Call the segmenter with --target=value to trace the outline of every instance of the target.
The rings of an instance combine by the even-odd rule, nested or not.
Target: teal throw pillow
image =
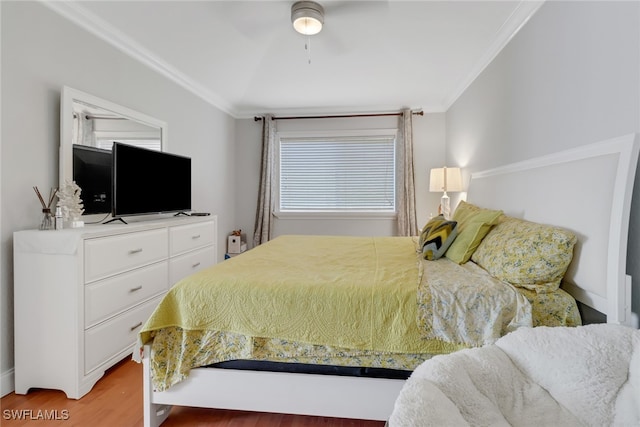
[[[451,244],[455,239],[457,235],[457,221],[447,220],[441,215],[431,219],[422,229],[419,241],[419,246],[422,252],[424,259],[431,260],[436,260],[443,256]]]

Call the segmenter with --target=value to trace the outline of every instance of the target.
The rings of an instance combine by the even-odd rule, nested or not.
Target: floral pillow
[[[420,235],[419,244],[424,258],[428,260],[436,260],[443,256],[457,235],[457,221],[448,221],[441,215],[431,219],[423,228]]]
[[[487,235],[472,256],[472,260],[489,272],[492,276],[510,283],[515,286],[521,287],[541,292],[551,292],[557,290],[568,268],[573,256],[573,250],[577,240],[576,236],[570,231],[560,228],[505,216],[502,222],[494,227]]]

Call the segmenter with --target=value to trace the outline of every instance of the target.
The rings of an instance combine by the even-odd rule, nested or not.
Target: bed
[[[500,286],[500,282],[472,263],[424,263],[416,253],[416,238],[345,238],[333,236],[283,236],[176,284],[140,333],[144,371],[144,425],[159,426],[168,415],[171,405],[177,405],[387,420],[409,373],[432,356],[492,343],[512,330],[550,322],[548,315],[537,313],[535,308],[548,307],[551,301],[561,301],[553,310],[557,325],[576,325],[572,303],[574,298],[606,314],[609,322],[630,323],[630,280],[624,273],[629,207],[638,149],[635,134],[588,146],[473,175],[468,196],[470,202],[524,220],[564,227],[577,236],[573,260],[566,271],[562,290],[539,297],[512,287],[486,293],[505,299],[498,306],[477,302],[477,307],[489,307],[483,315],[467,318],[455,329],[418,327],[417,319],[448,319],[452,313],[424,310],[415,300],[425,276],[431,286],[438,274],[446,278],[452,270],[477,275],[490,286]],[[358,376],[248,369],[226,369],[216,363],[245,359],[332,367],[339,365],[358,370]],[[589,189],[583,205],[573,203],[565,194]],[[569,178],[561,190],[553,180],[568,171]],[[600,268],[603,246],[610,253],[605,268]],[[213,274],[216,278],[215,291],[203,292],[208,285]],[[237,299],[230,299],[224,289],[241,292]],[[210,342],[224,343],[211,351]],[[270,276],[275,280],[266,285],[262,281]],[[469,335],[469,324],[478,330]],[[594,179],[593,168],[602,172]]]

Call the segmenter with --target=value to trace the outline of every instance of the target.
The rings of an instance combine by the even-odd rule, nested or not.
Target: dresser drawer
[[[191,274],[213,265],[216,263],[216,253],[215,246],[208,246],[208,247],[187,253],[183,255],[172,258],[170,261],[169,275],[170,279],[170,286],[172,286],[181,279]]]
[[[171,227],[169,232],[170,234],[170,255],[173,256],[215,243],[215,225],[213,221],[207,221],[207,222]]]
[[[133,347],[137,339],[137,335],[143,325],[150,316],[162,297],[157,297],[111,319],[90,329],[85,332],[85,374],[87,374],[119,353]]]
[[[90,282],[141,266],[168,258],[168,237],[166,228],[146,231],[86,240],[84,245],[85,251],[85,281]]]
[[[96,282],[90,284],[85,287],[85,327],[90,327],[112,316],[156,295],[167,291],[169,286],[168,279],[168,261],[163,261],[155,264],[137,269]]]

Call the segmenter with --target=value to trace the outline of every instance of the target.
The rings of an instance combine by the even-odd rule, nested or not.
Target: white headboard
[[[482,207],[503,210],[507,215],[545,224],[560,226],[576,233],[578,242],[574,250],[574,258],[564,280],[563,288],[579,301],[607,315],[607,323],[631,324],[631,277],[626,274],[626,260],[630,207],[640,144],[636,133],[601,142],[472,174],[467,197],[468,201]]]

